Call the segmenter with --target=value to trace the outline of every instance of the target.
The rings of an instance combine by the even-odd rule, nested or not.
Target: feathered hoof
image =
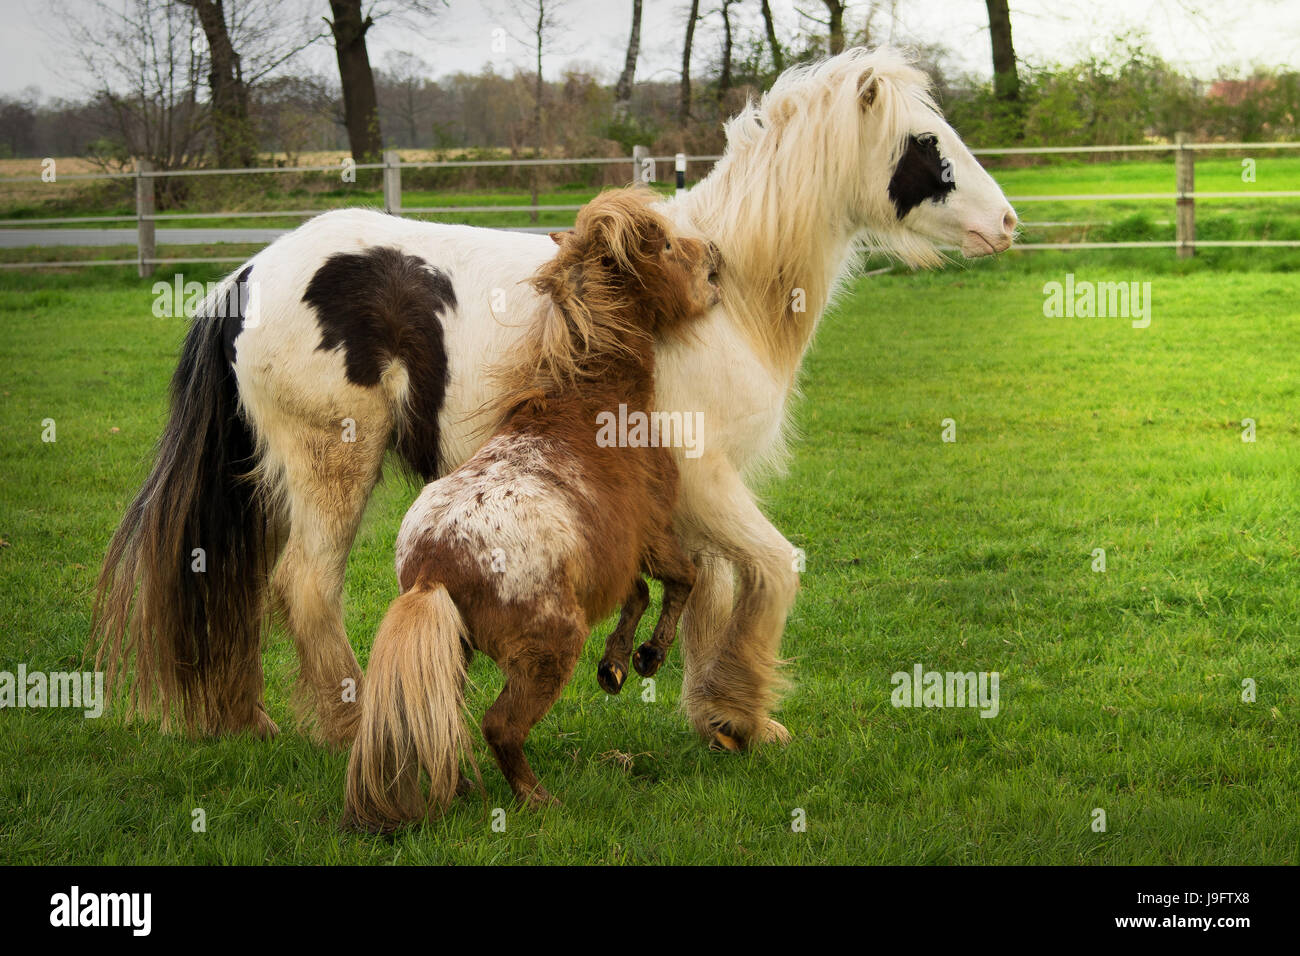
[[[783,746],[791,742],[792,736],[789,730],[781,723],[773,719],[769,718],[761,733],[760,740],[764,743],[775,743]]]
[[[392,835],[407,825],[407,821],[379,821],[358,816],[351,808],[346,807],[338,828],[344,831],[365,833],[373,835]]]
[[[280,732],[278,725],[271,719],[262,705],[258,704],[255,714],[254,723],[250,730],[252,734],[260,739],[269,741],[277,736]]]

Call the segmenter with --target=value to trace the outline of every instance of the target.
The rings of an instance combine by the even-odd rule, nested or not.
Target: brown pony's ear
[[[573,229],[561,232],[553,232],[549,233],[550,238],[554,241],[556,245],[563,245],[565,237],[573,235]]]

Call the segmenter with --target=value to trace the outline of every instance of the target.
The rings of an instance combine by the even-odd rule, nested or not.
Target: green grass
[[[1067,267],[1081,278],[1150,279],[1154,321],[1141,331],[1124,319],[1044,319],[1042,285],[1067,269],[1040,259],[862,280],[825,321],[806,364],[791,474],[764,489],[767,513],[808,558],[783,648],[794,685],[779,714],[795,735],[789,747],[728,756],[705,751],[679,714],[680,653],[672,655],[648,704],[633,685],[608,699],[594,679],[606,623],[590,641],[575,679],[527,743],[535,770],[565,805],[534,815],[517,808],[480,738],[476,744],[488,797],[461,799],[443,819],[390,840],[338,832],[345,757],[318,749],[295,730],[287,702],[293,654],[278,632],[266,654],[269,708],[285,732],[272,744],[233,739],[201,743],[58,710],[0,711],[0,862],[79,863],[591,862],[600,863],[1300,863],[1300,671],[1296,499],[1300,435],[1293,343],[1300,340],[1300,278],[1280,273],[1153,273],[1075,257]],[[79,668],[96,566],[160,429],[181,323],[151,318],[149,284],[113,269],[90,275],[0,276],[0,594],[0,670]],[[413,489],[392,477],[376,495],[348,567],[346,625],[363,661],[386,603],[393,597],[392,538]],[[970,709],[894,709],[889,675],[921,663],[926,669],[1001,672],[1001,714],[991,720]],[[501,683],[493,664],[479,656],[469,708],[479,716]],[[57,420],[57,444],[39,441],[45,417]],[[206,810],[207,833],[191,832],[191,810]],[[491,808],[506,808],[506,832],[492,831]],[[957,442],[940,441],[944,418],[956,419]],[[1257,681],[1257,702],[1241,701],[1242,679]],[[1257,442],[1240,440],[1245,417],[1257,420]],[[807,811],[807,833],[791,832],[794,809]],[[1091,571],[1093,549],[1106,549],[1107,572]],[[1092,832],[1093,808],[1106,810],[1107,832]]]

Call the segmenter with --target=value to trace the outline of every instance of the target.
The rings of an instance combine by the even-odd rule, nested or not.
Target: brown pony
[[[397,542],[397,571],[402,594],[391,604],[373,644],[357,736],[348,763],[344,823],[384,831],[445,808],[461,787],[460,756],[468,750],[462,710],[468,661],[475,649],[488,653],[507,677],[503,689],[484,717],[482,731],[517,798],[534,806],[553,801],[528,764],[522,744],[568,683],[591,628],[621,601],[628,602],[605,658],[626,661],[636,620],[645,609],[643,571],[665,582],[664,610],[652,645],[666,650],[694,581],[695,569],[673,534],[672,515],[678,491],[678,473],[670,451],[662,447],[604,447],[596,440],[598,415],[625,406],[648,411],[654,396],[654,339],[673,332],[716,302],[713,250],[702,241],[677,236],[650,204],[655,197],[647,190],[604,192],[580,211],[574,232],[555,235],[560,251],[530,281],[548,301],[503,376],[504,398],[490,410],[503,421],[499,431],[459,469],[426,486],[402,523]],[[430,778],[427,797],[420,786],[420,769]]]

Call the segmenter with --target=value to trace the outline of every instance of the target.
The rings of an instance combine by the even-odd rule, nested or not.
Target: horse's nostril
[[[1013,210],[1008,209],[1003,218],[1003,227],[1004,231],[1008,236],[1014,232],[1018,222],[1018,218]]]

